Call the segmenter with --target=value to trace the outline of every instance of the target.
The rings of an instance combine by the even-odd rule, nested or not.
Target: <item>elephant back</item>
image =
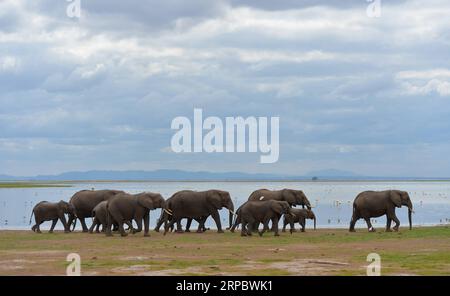
[[[279,198],[277,196],[277,191],[273,191],[266,189],[260,189],[251,193],[251,194],[248,199],[248,201],[257,201],[276,200],[283,200]]]

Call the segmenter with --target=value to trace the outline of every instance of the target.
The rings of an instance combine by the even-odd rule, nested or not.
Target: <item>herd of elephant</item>
[[[44,201],[37,204],[32,210],[36,221],[31,230],[40,233],[40,225],[45,221],[52,221],[51,233],[59,219],[62,223],[66,233],[74,230],[78,219],[81,223],[83,232],[99,232],[103,232],[108,236],[112,236],[113,231],[119,231],[122,236],[132,233],[141,232],[144,227],[144,236],[149,236],[149,227],[150,211],[161,208],[161,214],[154,231],[158,232],[164,224],[164,234],[175,229],[176,225],[176,232],[183,232],[181,220],[187,218],[187,224],[184,231],[188,232],[193,219],[198,222],[197,233],[206,231],[205,222],[210,215],[213,219],[217,227],[217,232],[223,233],[219,213],[219,209],[226,208],[229,212],[229,228],[232,233],[240,224],[242,236],[251,236],[253,232],[259,232],[259,236],[269,229],[269,222],[273,223],[271,229],[277,237],[279,233],[278,223],[284,214],[283,227],[283,233],[289,223],[291,233],[295,231],[294,224],[299,223],[303,232],[305,231],[305,219],[314,219],[314,230],[316,226],[316,217],[312,210],[312,206],[303,191],[290,189],[276,190],[260,189],[251,193],[247,201],[235,211],[233,203],[229,192],[220,190],[195,191],[185,190],[177,192],[166,200],[158,193],[145,192],[136,194],[129,194],[123,191],[115,190],[83,190],[74,194],[68,202],[62,200],[55,203]],[[398,231],[400,223],[395,213],[395,208],[403,206],[408,207],[409,229],[413,228],[411,216],[413,209],[411,200],[407,192],[398,190],[387,190],[385,191],[366,191],[358,194],[353,203],[353,211],[349,231],[355,231],[355,224],[358,219],[362,218],[366,221],[369,232],[375,231],[371,223],[370,218],[386,215],[387,219],[386,231],[391,231],[391,222],[395,222],[394,230]],[[86,224],[85,218],[93,217],[93,222],[89,230]],[[295,209],[294,206],[302,206],[302,209]],[[128,224],[128,229],[124,229],[124,224]],[[133,227],[133,220],[138,227]],[[259,230],[260,223],[264,227]],[[68,220],[64,217],[68,214]]]

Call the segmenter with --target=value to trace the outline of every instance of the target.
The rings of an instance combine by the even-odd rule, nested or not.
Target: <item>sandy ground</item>
[[[331,229],[309,230],[304,233],[282,233],[280,237],[274,237],[270,232],[262,236],[240,237],[239,233],[216,234],[213,230],[202,234],[194,233],[172,233],[165,236],[159,233],[152,232],[150,237],[145,237],[141,234],[130,235],[126,237],[115,236],[111,238],[100,234],[73,233],[65,234],[60,232],[37,234],[30,231],[0,231],[0,275],[65,275],[68,263],[65,259],[69,253],[78,253],[81,257],[81,275],[366,275],[367,254],[374,252],[381,256],[382,275],[450,275],[450,228],[446,226],[438,227],[416,228],[411,231],[404,229],[397,233],[386,233],[382,231],[369,233],[362,229],[355,233],[349,233],[343,229]]]

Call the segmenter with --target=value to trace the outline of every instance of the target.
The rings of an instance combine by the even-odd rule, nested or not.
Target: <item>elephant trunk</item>
[[[314,226],[314,230],[316,230],[316,217],[317,216],[313,215]]]
[[[228,211],[229,209],[229,229],[231,229],[233,222],[233,217],[235,213],[234,212],[234,206],[232,202],[231,201],[227,207]]]
[[[77,221],[77,218],[74,218],[73,222],[73,226],[71,231],[73,232],[75,229]],[[69,226],[70,228],[70,223]]]
[[[409,208],[408,211],[409,227],[410,231],[412,228],[412,208]]]

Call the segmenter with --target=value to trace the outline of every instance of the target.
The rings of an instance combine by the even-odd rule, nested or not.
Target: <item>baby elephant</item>
[[[291,213],[294,215],[289,215],[285,214],[284,217],[282,233],[286,231],[286,225],[290,223],[290,233],[295,232],[295,229],[294,224],[298,222],[301,226],[301,231],[305,233],[305,225],[306,219],[310,219],[314,220],[314,229],[316,229],[316,219],[315,215],[312,210],[306,209],[291,209]]]
[[[261,223],[264,225],[263,230],[258,233],[261,237],[265,231],[265,229],[269,229],[268,226],[269,221],[272,221],[273,228],[275,236],[279,236],[278,230],[278,226],[279,218],[283,214],[291,214],[291,209],[288,203],[285,201],[267,200],[269,201],[248,201],[238,209],[238,217],[236,218],[236,222],[240,222],[242,225],[241,236],[251,236],[253,231],[257,229],[252,229],[252,226]]]
[[[64,226],[64,230],[66,233],[70,232],[69,226],[66,222],[64,214],[74,214],[74,209],[72,205],[67,202],[61,200],[60,202],[54,203],[46,201],[43,201],[37,204],[33,209],[30,219],[30,225],[33,214],[34,214],[36,224],[32,228],[33,232],[41,233],[40,226],[44,221],[52,221],[52,224],[49,233],[52,233],[56,224],[59,218]]]

